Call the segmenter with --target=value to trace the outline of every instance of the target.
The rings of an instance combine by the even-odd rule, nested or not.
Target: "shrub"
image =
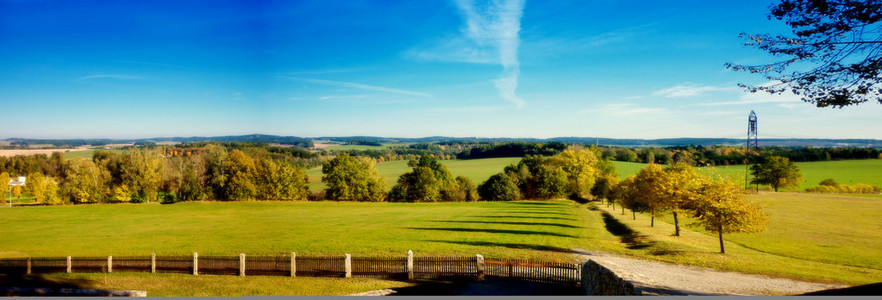
[[[511,178],[504,173],[499,173],[492,176],[477,188],[479,196],[485,200],[496,201],[507,201],[518,200],[520,197],[520,193],[518,188]]]

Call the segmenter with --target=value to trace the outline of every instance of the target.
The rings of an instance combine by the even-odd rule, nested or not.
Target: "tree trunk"
[[[633,220],[636,220],[636,212],[632,210],[632,214]]]
[[[722,226],[723,225],[719,225],[718,228],[718,233],[720,245],[722,255],[723,254],[725,254],[725,252],[723,238],[722,231],[723,233]]]
[[[675,232],[674,236],[680,236],[680,230],[678,221],[678,217],[677,212],[672,212],[675,224]]]
[[[625,210],[624,206],[621,206],[621,211],[622,209],[621,214],[621,215],[625,215]]]
[[[654,227],[654,216],[651,216],[651,227]]]
[[[615,209],[615,204],[616,203],[612,202],[612,206],[613,212]]]

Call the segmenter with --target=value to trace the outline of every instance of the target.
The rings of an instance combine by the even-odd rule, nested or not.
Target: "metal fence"
[[[0,258],[0,273],[62,273],[145,272],[190,274],[287,276],[328,277],[363,277],[393,279],[445,279],[452,278],[481,280],[485,278],[512,279],[566,285],[578,285],[581,280],[579,264],[513,259],[485,259],[481,256],[414,256],[410,253],[406,256],[298,256],[292,255],[262,256],[163,256],[95,257]]]
[[[581,269],[579,264],[551,262],[546,262],[533,260],[505,259],[485,260],[485,276],[496,278],[510,278],[537,282],[570,285],[576,285],[581,279]]]
[[[351,260],[352,266],[351,273],[352,277],[365,277],[374,278],[397,279],[407,279],[408,275],[407,264],[407,257],[352,257]]]
[[[478,265],[475,257],[414,257],[414,266],[413,271],[415,279],[436,279],[452,277],[461,277],[478,279]]]

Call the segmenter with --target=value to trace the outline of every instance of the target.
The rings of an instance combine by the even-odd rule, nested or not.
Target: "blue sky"
[[[751,94],[737,88],[736,83],[764,84],[763,77],[725,70],[723,63],[762,63],[774,59],[758,50],[742,46],[738,33],[787,32],[783,23],[766,19],[770,1],[212,1],[98,1],[0,0],[0,101],[3,105],[1,138],[137,138],[167,136],[207,136],[259,133],[310,137],[361,135],[397,137],[449,136],[514,137],[600,136],[612,138],[745,137],[747,114],[754,109],[759,117],[759,138],[882,138],[881,105],[871,103],[845,109],[819,109],[790,95]]]

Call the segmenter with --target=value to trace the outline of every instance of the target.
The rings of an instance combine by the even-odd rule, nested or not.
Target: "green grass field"
[[[347,145],[343,144],[337,145],[331,145],[323,149],[330,150],[378,150],[389,149],[393,146],[398,146],[404,144],[385,144],[385,143],[380,146],[360,145]]]
[[[202,255],[279,254],[294,252],[305,254],[402,255],[412,249],[416,255],[473,255],[478,253],[495,258],[534,258],[561,261],[575,261],[571,249],[605,251],[664,261],[814,281],[860,284],[878,282],[882,275],[882,222],[877,217],[882,211],[882,200],[875,198],[795,193],[763,193],[750,197],[766,206],[770,218],[769,231],[757,234],[727,234],[727,254],[720,254],[716,236],[696,229],[686,229],[681,237],[672,237],[673,227],[664,217],[650,228],[648,216],[637,214],[637,220],[598,203],[580,204],[568,200],[540,201],[453,203],[258,202],[194,202],[169,205],[140,204],[90,205],[0,209],[0,219],[6,221],[0,240],[0,257],[46,256],[167,255],[185,255],[196,251]]]
[[[521,158],[490,158],[488,159],[460,160],[440,160],[450,171],[454,177],[459,176],[465,176],[472,180],[475,185],[478,185],[494,174],[501,172],[508,164],[517,164]],[[396,183],[399,176],[412,170],[412,168],[407,166],[408,160],[398,160],[376,164],[379,175],[386,177],[387,187],[389,190]],[[322,174],[320,166],[307,170],[307,175],[309,178],[309,188],[313,191],[318,191],[326,187],[321,181]]]
[[[6,225],[0,238],[0,256],[87,256],[165,254],[188,254],[194,252],[206,255],[267,254],[282,254],[292,252],[307,254],[386,254],[403,255],[410,249],[418,255],[445,254],[473,255],[479,253],[492,257],[509,257],[567,259],[566,251],[579,243],[586,228],[582,225],[579,209],[569,201],[544,202],[413,203],[289,202],[193,202],[170,205],[144,204],[89,205],[0,209],[0,217]],[[560,251],[534,251],[544,249]]]
[[[866,160],[849,160],[814,162],[802,162],[796,163],[805,179],[801,186],[797,189],[781,189],[784,190],[804,190],[807,188],[818,186],[820,181],[824,179],[831,178],[835,179],[838,183],[846,185],[854,185],[860,183],[868,184],[882,187],[882,159],[870,159]],[[697,168],[704,174],[715,173],[743,181],[747,168],[743,165],[736,165],[734,166],[719,166],[715,167]],[[615,162],[620,178],[624,178],[631,174],[635,174],[646,164],[638,163]]]
[[[64,157],[67,161],[68,160],[76,158],[92,159],[93,154],[97,150],[91,149],[90,150],[76,151],[68,152],[64,153]],[[109,150],[105,150],[115,153],[125,153],[126,151],[127,150],[111,149]]]

